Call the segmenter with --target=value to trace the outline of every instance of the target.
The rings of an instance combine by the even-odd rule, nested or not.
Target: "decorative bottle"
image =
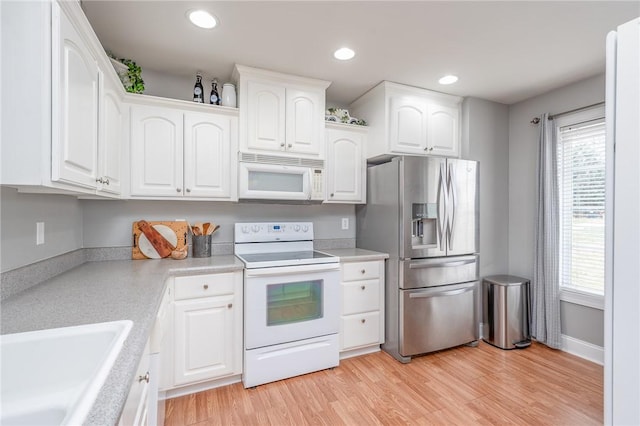
[[[220,105],[220,97],[218,92],[217,83],[217,79],[213,79],[215,80],[212,80],[212,88],[210,96],[210,104],[215,105]]]
[[[196,76],[196,82],[194,86],[193,93],[193,101],[196,102],[200,103],[204,103],[204,98],[202,82],[202,76],[200,72],[198,72]]]

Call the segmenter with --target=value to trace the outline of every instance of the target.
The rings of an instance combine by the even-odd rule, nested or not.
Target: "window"
[[[562,290],[566,290],[600,295],[604,295],[605,267],[605,129],[604,110],[603,107],[556,119],[560,223],[560,285]]]

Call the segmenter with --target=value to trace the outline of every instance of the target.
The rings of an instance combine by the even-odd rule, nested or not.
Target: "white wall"
[[[165,220],[186,219],[192,223],[198,221],[210,221],[222,226],[214,235],[213,243],[233,243],[233,225],[237,222],[264,221],[309,221],[314,223],[315,239],[355,239],[355,209],[353,205],[297,205],[180,201],[139,201],[85,200],[81,202],[83,208],[84,248],[103,247],[130,247],[132,243],[132,222],[142,219],[149,220]],[[341,230],[341,218],[349,218],[349,230]]]
[[[532,119],[546,112],[555,114],[604,101],[604,75],[601,75],[580,81],[547,93],[513,105],[509,106],[509,224],[508,228],[509,244],[509,274],[532,278],[533,272],[536,189],[536,167],[538,126],[529,123]],[[604,324],[603,311],[575,305],[561,303],[562,333],[602,347],[604,340],[603,334]]]
[[[82,230],[82,209],[80,203],[75,197],[56,195],[22,194],[11,188],[5,187],[0,187],[0,220],[1,250],[0,261],[1,271],[4,272],[81,248],[83,235]],[[45,222],[45,244],[36,246],[36,222]]]
[[[477,98],[465,98],[462,108],[462,141],[461,158],[480,161],[480,277],[491,275],[508,273],[508,228],[509,220],[508,187],[509,151],[508,128],[508,106]]]

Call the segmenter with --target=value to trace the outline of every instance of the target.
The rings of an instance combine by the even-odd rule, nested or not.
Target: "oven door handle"
[[[245,277],[257,277],[276,276],[297,274],[317,272],[336,271],[340,271],[340,263],[326,263],[324,264],[317,264],[293,266],[274,267],[251,269],[245,269]]]

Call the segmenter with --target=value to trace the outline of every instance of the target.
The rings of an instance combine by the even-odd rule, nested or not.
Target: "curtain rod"
[[[606,103],[604,102],[600,102],[598,103],[597,103],[582,107],[563,112],[552,115],[549,115],[548,119],[551,120],[558,117],[568,114],[592,108],[598,106],[604,105]],[[536,117],[529,122],[532,124],[539,124],[540,120],[540,118]]]

